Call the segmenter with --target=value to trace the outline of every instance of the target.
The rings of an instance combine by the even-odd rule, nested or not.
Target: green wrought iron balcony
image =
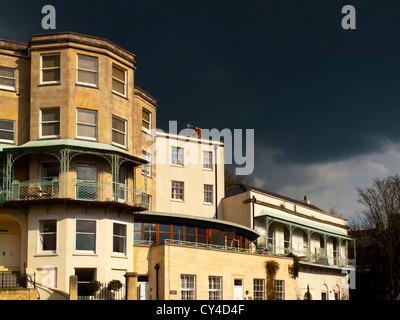
[[[94,181],[86,181],[73,179],[66,182],[55,178],[51,181],[47,180],[32,180],[21,182],[17,180],[12,181],[10,190],[2,190],[0,197],[0,202],[13,201],[27,201],[53,199],[70,199],[86,201],[103,202],[116,202],[144,209],[148,209],[148,194],[143,190],[130,187],[120,183],[111,183],[107,181],[102,182]]]
[[[265,254],[269,255],[286,256],[291,253],[298,256],[300,263],[312,265],[328,267],[335,268],[342,268],[345,266],[351,266],[355,267],[355,260],[345,257],[341,257],[337,255],[327,255],[325,250],[319,248],[315,253],[309,250],[297,250],[293,248],[278,246],[269,245],[266,249],[260,250]]]

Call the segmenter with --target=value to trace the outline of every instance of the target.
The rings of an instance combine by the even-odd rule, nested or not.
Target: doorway
[[[243,279],[234,279],[234,300],[243,300],[244,297],[243,292]]]

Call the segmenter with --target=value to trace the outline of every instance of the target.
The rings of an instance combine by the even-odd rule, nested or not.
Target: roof
[[[261,235],[255,230],[247,227],[243,225],[224,220],[218,219],[208,218],[189,215],[176,214],[172,213],[164,212],[141,211],[140,213],[134,213],[134,218],[143,221],[164,221],[180,223],[195,224],[195,225],[220,229],[234,229],[253,240],[257,239]]]
[[[136,157],[132,155],[120,148],[104,143],[83,140],[69,139],[53,139],[49,140],[41,140],[31,141],[19,146],[0,144],[0,152],[9,153],[20,153],[40,151],[51,151],[63,149],[82,150],[89,150],[95,153],[109,153],[121,156],[131,161],[142,164],[146,164],[148,162],[146,160]]]
[[[229,197],[232,196],[249,191],[256,191],[268,195],[279,198],[283,200],[292,202],[293,203],[302,205],[311,209],[320,211],[324,212],[323,210],[311,204],[309,204],[305,202],[281,195],[265,190],[251,186],[251,185],[241,183],[241,184],[234,185],[226,188],[225,195],[225,197]]]

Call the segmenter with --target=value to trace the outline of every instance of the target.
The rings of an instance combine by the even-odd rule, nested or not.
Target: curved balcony
[[[33,180],[21,182],[17,180],[12,181],[11,188],[9,191],[3,190],[0,195],[0,202],[12,201],[15,202],[25,202],[38,201],[52,199],[67,199],[98,202],[113,202],[127,205],[142,209],[148,209],[148,194],[143,190],[130,187],[120,183],[111,183],[107,181],[102,182],[92,181],[82,181],[74,179],[67,181],[66,188],[64,183],[60,182],[59,178],[55,178],[51,181],[47,180]]]

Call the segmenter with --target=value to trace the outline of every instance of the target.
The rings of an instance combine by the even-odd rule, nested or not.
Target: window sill
[[[113,90],[112,89],[112,93],[118,96],[119,97],[120,97],[127,100],[128,102],[129,100],[127,96],[128,95],[124,95]]]
[[[111,258],[118,258],[127,259],[129,258],[125,255],[120,254],[122,255],[120,255],[116,253],[113,253],[111,256]]]
[[[71,255],[76,256],[93,256],[97,257],[99,255],[95,253],[85,252],[75,252]]]
[[[78,82],[77,81],[76,86],[89,87],[87,88],[99,89],[99,87],[96,83],[96,86],[95,84],[83,83]]]
[[[46,252],[40,252],[42,253],[38,253],[33,256],[35,257],[53,257],[58,256],[58,253]]]
[[[171,201],[184,203],[184,200],[182,199],[170,199]]]
[[[57,86],[61,85],[61,82],[51,82],[47,83],[41,83],[36,86],[40,87],[53,86]]]

